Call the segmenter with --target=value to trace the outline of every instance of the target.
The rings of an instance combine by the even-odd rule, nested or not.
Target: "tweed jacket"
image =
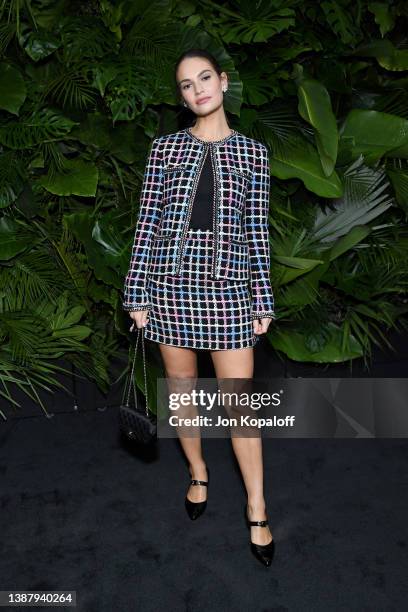
[[[212,278],[248,281],[252,300],[252,319],[266,317],[274,319],[274,297],[270,282],[270,257],[268,223],[270,179],[268,151],[265,145],[234,130],[224,139],[208,142],[195,137],[188,128],[153,139],[147,160],[141,192],[139,213],[135,230],[129,269],[125,280],[122,306],[125,311],[148,310],[152,307],[145,287],[149,276],[179,275],[183,260],[192,207],[200,173],[208,148],[213,168],[215,185],[213,203],[213,255],[211,264]]]

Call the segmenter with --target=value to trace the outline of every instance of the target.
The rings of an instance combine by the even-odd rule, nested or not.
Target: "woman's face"
[[[219,76],[209,61],[203,58],[197,57],[195,58],[185,58],[180,64],[177,71],[177,81],[179,85],[180,95],[194,113],[199,116],[204,116],[219,108],[223,103],[223,93],[222,89],[227,87],[228,82],[224,71]]]

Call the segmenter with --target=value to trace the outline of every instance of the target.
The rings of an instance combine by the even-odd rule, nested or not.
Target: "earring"
[[[186,108],[187,107],[187,103],[184,101],[183,100],[183,104]]]

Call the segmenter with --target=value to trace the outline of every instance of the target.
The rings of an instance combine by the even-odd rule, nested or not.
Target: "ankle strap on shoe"
[[[208,482],[207,481],[203,481],[195,479],[192,479],[191,482],[192,485],[199,485],[208,486]]]
[[[249,524],[252,526],[257,526],[264,527],[268,524],[268,520],[264,520],[260,521],[249,521]]]

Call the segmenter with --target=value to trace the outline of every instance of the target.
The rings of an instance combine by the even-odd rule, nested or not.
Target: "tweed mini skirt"
[[[189,228],[186,239],[186,247],[180,274],[176,276],[168,275],[148,278],[146,288],[150,299],[151,307],[148,314],[148,321],[144,329],[144,337],[152,341],[173,346],[210,350],[223,350],[253,347],[260,339],[259,335],[254,334],[251,316],[251,301],[248,281],[237,281],[211,278],[211,267],[213,248],[213,232],[209,230]]]

